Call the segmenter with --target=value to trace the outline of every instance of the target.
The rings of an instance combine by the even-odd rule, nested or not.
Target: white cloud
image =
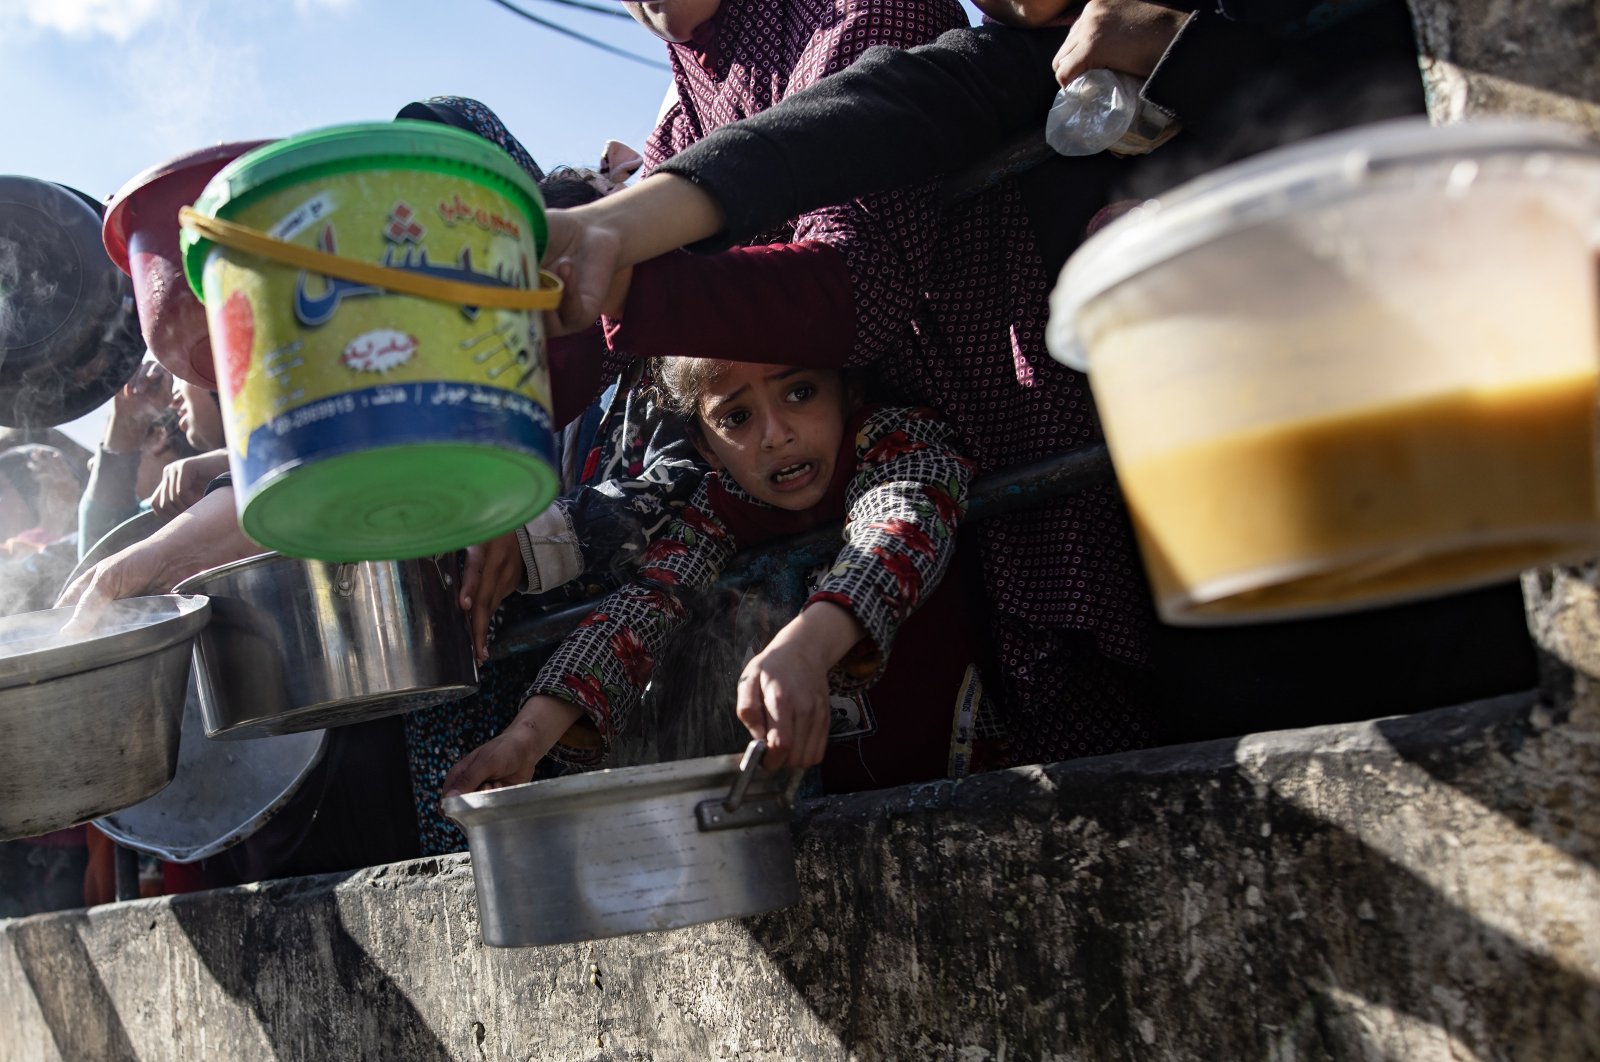
[[[0,15],[9,20],[20,20],[38,28],[56,31],[70,37],[85,37],[100,34],[124,42],[149,22],[179,8],[179,0],[0,0]]]
[[[21,23],[36,29],[57,32],[67,37],[84,38],[101,35],[123,43],[150,24],[183,14],[195,6],[192,0],[0,0],[0,23]],[[324,11],[346,11],[357,5],[360,0],[293,0],[296,15],[305,16]]]

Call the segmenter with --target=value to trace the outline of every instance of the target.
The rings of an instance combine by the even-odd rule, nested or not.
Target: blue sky
[[[344,121],[388,120],[405,102],[437,94],[467,95],[487,102],[543,165],[595,163],[607,138],[642,146],[670,80],[666,72],[607,54],[546,30],[487,0],[0,0],[0,171],[60,182],[102,198],[145,167],[212,142],[283,136]],[[542,0],[520,0],[519,7],[662,63],[666,47],[631,21],[589,14]],[[92,446],[106,414],[101,411],[69,427],[69,433]]]

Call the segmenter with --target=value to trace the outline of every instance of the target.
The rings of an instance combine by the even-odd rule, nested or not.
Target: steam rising
[[[689,619],[664,648],[637,714],[616,741],[605,766],[620,767],[665,762],[742,751],[750,736],[735,715],[738,678],[747,659],[795,614],[796,608],[772,603],[753,590],[739,595],[736,604],[730,603],[728,591],[715,589],[688,599]]]
[[[0,620],[0,664],[27,654],[115,636],[173,618],[177,613],[172,600],[164,597],[147,597],[104,602],[93,614],[92,622],[70,622],[86,619],[75,615],[75,609],[68,607],[25,613]]]

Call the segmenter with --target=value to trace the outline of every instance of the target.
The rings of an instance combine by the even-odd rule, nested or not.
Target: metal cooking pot
[[[746,917],[789,906],[799,898],[789,823],[799,772],[769,772],[758,768],[764,743],[754,741],[743,756],[715,756],[647,766],[605,770],[446,798],[441,807],[465,831],[471,853],[482,938],[487,945],[503,947],[556,944],[668,929],[727,918]]]
[[[277,736],[246,742],[207,741],[196,676],[192,673],[183,712],[177,769],[171,783],[150,798],[96,820],[96,827],[119,843],[175,863],[188,863],[208,858],[248,838],[268,822],[290,801],[323,758],[328,738],[325,729]]]
[[[205,597],[164,596],[112,602],[90,636],[62,641],[59,632],[75,610],[61,608],[0,618],[0,788],[0,840],[32,836],[79,823],[141,801],[169,783],[177,763],[181,710],[190,669],[191,643],[210,615]]]
[[[454,587],[459,577],[455,556],[398,561],[334,563],[291,558],[273,552],[198,573],[180,584],[179,592],[205,594],[212,599],[212,619],[194,645],[205,732],[212,738],[247,738],[340,726],[426,707],[468,695],[477,689],[477,672],[466,619],[456,603]]]
[[[131,376],[145,351],[134,309],[130,281],[109,259],[100,241],[101,207],[92,197],[61,185],[21,176],[0,176],[0,424],[25,428],[61,424],[81,416],[107,401]]]

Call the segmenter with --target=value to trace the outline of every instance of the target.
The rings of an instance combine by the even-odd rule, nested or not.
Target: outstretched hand
[[[1144,0],[1088,0],[1053,60],[1052,65],[1058,83],[1064,86],[1088,70],[1105,69],[1121,71],[1143,78],[1149,76],[1188,17],[1189,13]]]
[[[745,665],[737,688],[737,715],[753,738],[766,741],[768,748],[763,761],[766,768],[807,768],[823,761],[830,730],[829,671],[866,633],[851,613],[836,605],[824,602],[811,605],[775,635],[767,647]]]
[[[458,603],[468,613],[475,655],[480,664],[488,659],[487,639],[491,620],[503,600],[521,585],[525,577],[525,566],[516,534],[512,532],[467,548]]]
[[[622,239],[620,232],[603,218],[595,219],[585,214],[581,208],[551,210],[547,216],[548,238],[544,259],[545,267],[561,279],[565,288],[559,309],[545,313],[546,332],[553,336],[567,335],[588,328],[598,319],[616,273],[626,263],[621,263]]]
[[[79,612],[86,615],[97,604],[128,597],[165,593],[179,582],[198,572],[260,553],[262,549],[245,536],[236,519],[232,488],[223,488],[209,494],[158,532],[89,568],[66,588],[56,603],[58,607],[79,605]]]
[[[719,233],[724,224],[720,206],[708,193],[686,178],[665,174],[650,177],[598,201],[573,208],[548,212],[548,233],[542,266],[559,277],[566,288],[559,309],[545,313],[546,332],[553,336],[571,334],[591,326],[602,312],[615,313],[627,288],[627,268]]]
[[[229,468],[227,450],[217,450],[171,462],[163,468],[161,480],[151,498],[151,508],[164,520],[171,520],[201,499],[210,483]]]
[[[528,699],[508,729],[464,757],[450,769],[443,783],[442,795],[446,797],[492,788],[524,783],[530,781],[539,762],[582,714],[580,709],[560,699],[544,695],[537,695]]]

